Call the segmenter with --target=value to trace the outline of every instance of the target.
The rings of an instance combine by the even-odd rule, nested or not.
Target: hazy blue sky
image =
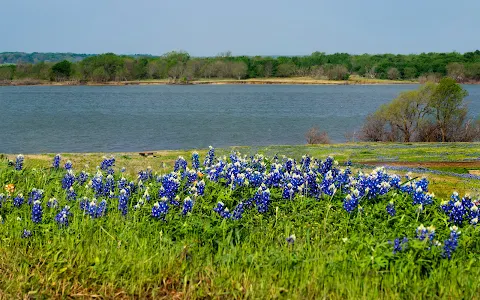
[[[173,50],[185,50],[196,56],[214,55],[230,49],[234,55],[295,55],[308,54],[314,51],[361,53],[409,53],[454,51],[465,52],[480,48],[480,0],[345,0],[341,1],[305,0],[247,0],[239,1],[217,0],[140,0],[131,1],[115,0],[0,0],[0,51],[101,53],[110,52],[127,54],[138,53],[160,54]]]

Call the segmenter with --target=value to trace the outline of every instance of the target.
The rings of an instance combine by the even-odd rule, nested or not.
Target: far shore
[[[167,79],[159,80],[146,80],[124,81],[114,81],[98,83],[99,82],[88,82],[72,81],[56,82],[36,80],[16,80],[0,82],[0,85],[7,86],[27,86],[31,85],[40,86],[78,86],[82,85],[89,86],[116,86],[139,85],[237,85],[245,84],[258,85],[387,85],[410,84],[418,84],[418,81],[400,80],[394,80],[372,79],[353,76],[348,80],[343,80],[339,81],[333,80],[317,79],[309,77],[279,78],[263,78],[241,79],[203,79],[193,80],[185,83],[181,82],[176,82]]]

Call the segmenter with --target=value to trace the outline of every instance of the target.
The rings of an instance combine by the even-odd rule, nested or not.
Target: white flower
[[[357,197],[361,194],[360,193],[358,189],[355,189],[353,192],[354,196]]]
[[[456,232],[458,231],[458,227],[457,226],[453,226],[449,228],[451,229],[449,230]]]

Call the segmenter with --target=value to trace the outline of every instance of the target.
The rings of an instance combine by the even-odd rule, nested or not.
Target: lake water
[[[305,144],[305,132],[314,125],[328,132],[333,141],[342,142],[346,132],[360,129],[366,115],[396,97],[400,91],[415,89],[416,85],[354,86],[252,85],[213,85],[173,86],[160,85],[156,86],[104,86],[100,87],[78,86],[46,86],[0,87],[0,107],[1,111],[0,134],[0,153],[87,152],[141,151],[146,150],[203,148],[211,145],[218,147],[238,145]],[[465,86],[470,95],[468,99],[471,115],[478,116],[480,112],[480,86]]]

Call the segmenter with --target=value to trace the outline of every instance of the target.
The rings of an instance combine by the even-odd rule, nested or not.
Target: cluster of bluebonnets
[[[101,218],[116,210],[123,216],[127,216],[131,210],[149,209],[151,218],[167,222],[167,215],[177,213],[187,218],[194,211],[195,203],[208,193],[207,186],[233,191],[240,189],[247,189],[251,191],[251,196],[241,200],[233,207],[228,207],[221,201],[212,206],[212,211],[231,222],[242,219],[247,212],[252,213],[267,214],[272,211],[272,201],[297,201],[305,197],[315,198],[319,201],[329,201],[341,199],[343,208],[348,215],[363,211],[363,206],[381,201],[385,201],[385,213],[392,217],[396,216],[397,209],[392,198],[385,195],[407,194],[412,204],[420,213],[426,206],[435,205],[435,196],[428,191],[429,181],[425,178],[412,178],[408,175],[404,177],[389,173],[383,168],[378,168],[367,174],[360,171],[353,173],[350,162],[340,165],[334,158],[328,157],[324,160],[317,160],[305,155],[299,161],[289,158],[276,156],[269,160],[261,155],[243,156],[233,151],[228,157],[216,157],[214,148],[210,148],[202,164],[198,153],[193,152],[190,163],[181,156],[175,162],[173,172],[158,175],[149,167],[139,172],[136,180],[127,180],[124,175],[125,167],[115,173],[115,157],[104,157],[95,174],[90,174],[85,171],[75,172],[72,163],[68,161],[61,165],[62,158],[59,154],[54,157],[52,165],[53,170],[63,175],[60,184],[65,194],[53,195],[65,199],[68,205],[60,207],[58,198],[52,197],[46,200],[44,190],[35,187],[28,192],[27,202],[22,193],[14,191],[13,187],[5,186],[6,194],[0,194],[0,209],[10,204],[15,208],[28,204],[31,208],[31,222],[38,225],[43,222],[43,214],[45,209],[55,210],[54,222],[61,228],[68,227],[74,215],[70,208],[78,205],[83,217],[94,219]],[[467,196],[462,198],[454,192],[450,200],[442,202],[438,208],[447,216],[450,224],[450,235],[441,242],[436,240],[435,228],[420,225],[412,238],[428,243],[429,247],[440,247],[444,258],[451,258],[458,246],[458,240],[460,235],[459,226],[474,226],[478,225],[480,203]],[[394,255],[408,249],[409,238],[397,238],[390,242]],[[24,157],[20,155],[10,164],[18,173],[23,171]],[[35,234],[30,230],[24,229],[20,236],[27,238]],[[295,243],[295,234],[285,238],[289,245]],[[280,198],[273,199],[271,191],[279,191]],[[77,191],[89,196],[79,197]]]

